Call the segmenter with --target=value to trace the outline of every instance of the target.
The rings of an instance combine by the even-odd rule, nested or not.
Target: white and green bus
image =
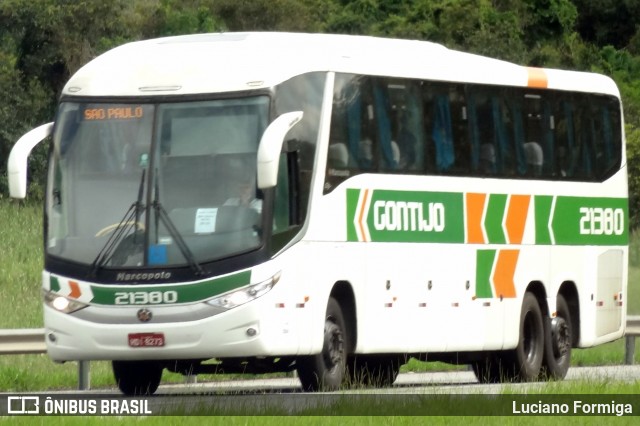
[[[27,158],[33,146],[51,135],[44,227],[44,320],[48,352],[53,361],[110,360],[120,389],[126,394],[155,393],[164,369],[185,374],[297,371],[304,390],[333,390],[350,381],[377,386],[392,384],[407,357],[471,365],[479,381],[534,380],[544,377],[563,378],[568,371],[572,348],[586,348],[622,337],[626,318],[628,234],[628,199],[622,110],[618,88],[610,78],[596,74],[527,67],[456,51],[428,42],[353,36],[273,33],[225,33],[174,37],[130,43],[99,56],[80,69],[64,87],[55,121],[25,134],[12,150],[8,165],[12,196],[25,197]]]

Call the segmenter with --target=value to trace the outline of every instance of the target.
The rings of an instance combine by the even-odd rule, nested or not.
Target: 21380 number
[[[172,304],[178,302],[178,292],[169,290],[171,291],[131,292],[115,292],[115,305],[136,305],[159,304]]]

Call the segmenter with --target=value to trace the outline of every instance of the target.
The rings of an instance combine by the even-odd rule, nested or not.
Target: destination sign
[[[108,107],[88,108],[84,110],[84,120],[125,120],[138,119],[142,118],[144,114],[144,110],[142,106],[121,106],[119,107]]]

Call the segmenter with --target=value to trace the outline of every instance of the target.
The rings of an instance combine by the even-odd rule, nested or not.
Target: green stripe
[[[415,191],[371,190],[369,205],[364,225],[368,229],[371,242],[464,243],[465,232],[463,193]],[[534,217],[528,217],[527,221],[534,221],[535,231],[535,245],[628,245],[628,200],[624,198],[555,196],[537,194],[534,198]],[[487,238],[487,244],[507,244],[503,223],[507,210],[508,194],[489,194],[483,225]],[[346,193],[346,219],[347,241],[358,241],[358,229],[354,222],[359,218],[358,202],[362,189],[348,189]]]
[[[357,216],[357,206],[361,190],[356,189],[347,189],[347,224],[347,241],[358,241],[357,233],[355,227],[354,222]]]
[[[107,305],[115,305],[116,293],[120,294],[125,293],[165,293],[174,290],[177,294],[177,300],[170,303],[173,304],[180,304],[197,302],[207,300],[216,296],[250,284],[251,272],[249,270],[201,282],[186,284],[162,285],[110,285],[106,286],[94,284],[90,286],[94,296],[90,304]],[[57,278],[51,275],[51,290],[58,291],[60,287]],[[149,302],[148,304],[167,304],[163,302],[159,303],[153,303]],[[133,300],[133,297],[123,298],[126,300]]]
[[[423,242],[446,243],[464,243],[464,228],[463,193],[456,193],[417,191],[404,191],[376,190],[371,192],[371,201],[366,221],[372,242]]]
[[[58,280],[57,277],[51,276],[50,281],[50,290],[55,292],[59,292],[61,288]]]
[[[496,250],[478,250],[476,253],[476,297],[481,298],[493,298],[491,280],[490,282],[492,268],[495,260]]]
[[[489,243],[496,244],[507,244],[502,225],[507,201],[507,194],[490,194],[484,225]]]
[[[543,245],[551,245],[551,238],[548,227],[549,220],[553,198],[552,196],[535,196],[534,199],[536,240],[536,244]]]
[[[598,197],[557,197],[552,223],[552,228],[556,244],[575,245],[628,245],[628,204],[627,199]]]

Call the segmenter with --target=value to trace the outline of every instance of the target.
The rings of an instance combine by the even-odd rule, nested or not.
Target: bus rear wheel
[[[556,315],[553,319],[545,321],[545,347],[542,371],[543,378],[555,380],[562,380],[566,375],[570,366],[573,333],[569,308],[567,303],[562,295],[558,295],[556,302]]]
[[[522,307],[519,329],[519,341],[518,345],[512,354],[514,365],[515,379],[522,381],[533,381],[537,379],[540,373],[544,354],[544,323],[541,309],[535,296],[531,293],[527,292],[524,296]]]
[[[531,293],[527,292],[524,296],[519,324],[519,339],[517,347],[510,351],[503,351],[491,354],[471,364],[472,368],[477,379],[482,383],[494,383],[516,381],[524,382],[537,380],[540,374],[545,350],[545,328],[541,309],[536,297]]]
[[[316,355],[301,357],[296,361],[299,378],[305,391],[331,391],[339,389],[343,382],[345,377],[348,341],[344,319],[339,303],[334,298],[330,298],[327,307],[324,328],[324,339],[322,351]]]
[[[112,361],[112,367],[116,383],[121,392],[126,395],[150,395],[154,394],[160,384],[163,368],[159,363],[152,361]]]

